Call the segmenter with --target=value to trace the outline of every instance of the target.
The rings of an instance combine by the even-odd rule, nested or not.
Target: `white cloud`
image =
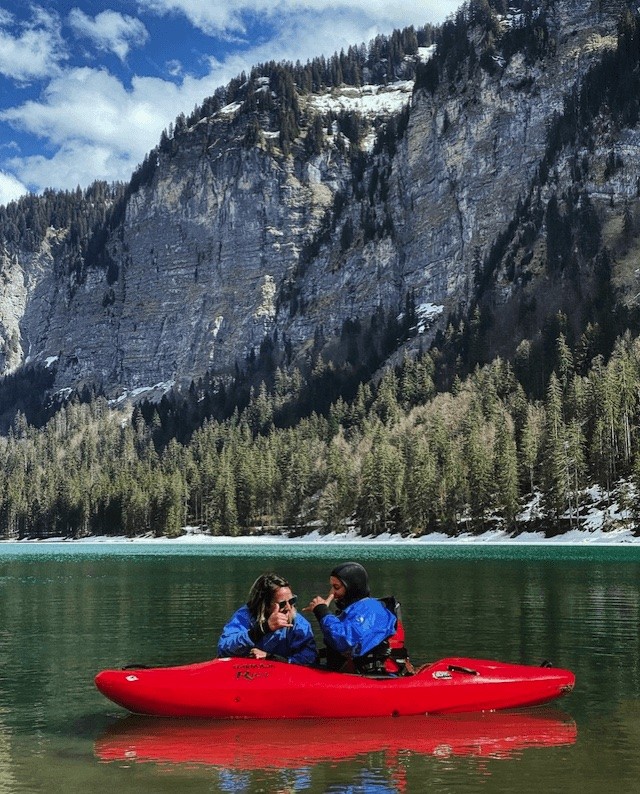
[[[115,53],[124,62],[132,46],[143,46],[148,39],[149,35],[147,30],[143,23],[138,19],[109,10],[103,11],[93,19],[78,8],[73,8],[69,15],[69,23],[77,34],[91,39],[97,47],[103,51]]]
[[[442,21],[446,15],[454,12],[462,4],[457,0],[396,0],[392,3],[387,0],[315,0],[218,0],[214,3],[209,0],[139,0],[140,6],[158,14],[182,14],[196,27],[210,35],[245,32],[245,19],[249,16],[259,16],[278,26],[281,20],[290,20],[298,16],[304,17],[308,14],[330,16],[334,21],[334,32],[339,26],[339,20],[343,17],[361,18],[366,28],[370,25],[365,20],[374,21],[384,30],[413,24],[420,25],[429,22]]]
[[[116,180],[126,181],[138,162],[130,153],[123,153],[106,146],[78,141],[69,141],[60,147],[51,158],[37,155],[26,158],[14,158],[6,163],[22,177],[27,184],[37,186],[39,191],[47,187],[59,189],[73,189],[76,185],[85,186],[96,180],[103,179],[109,182]]]
[[[18,198],[28,192],[26,186],[12,175],[4,172],[0,171],[0,205],[5,205]]]
[[[60,62],[67,58],[66,48],[60,32],[60,21],[57,16],[41,8],[33,7],[30,21],[18,22],[7,12],[0,13],[0,74],[20,82],[47,77],[58,72]]]
[[[184,69],[182,63],[176,59],[172,59],[166,62],[165,66],[169,74],[175,77],[179,77],[184,73]]]
[[[5,164],[26,184],[38,191],[46,187],[71,188],[78,184],[85,186],[95,179],[128,180],[133,169],[158,142],[162,131],[183,110],[191,108],[213,92],[219,83],[210,77],[199,79],[188,77],[179,85],[157,78],[133,77],[130,90],[106,70],[84,67],[67,71],[53,79],[45,91],[42,100],[32,100],[0,112],[0,119],[9,122],[17,129],[41,137],[57,151],[49,158],[42,155],[10,158]]]
[[[210,35],[215,35],[228,31],[243,32],[242,11],[246,8],[246,4],[225,0],[218,0],[214,3],[210,0],[139,0],[140,6],[160,15],[175,14],[182,14],[197,28]]]

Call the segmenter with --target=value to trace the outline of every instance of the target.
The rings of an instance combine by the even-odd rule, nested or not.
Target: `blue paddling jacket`
[[[396,628],[396,618],[377,598],[365,597],[345,607],[339,614],[335,615],[328,613],[318,619],[326,645],[339,652],[356,658],[366,654],[393,634]]]
[[[291,663],[307,665],[313,664],[317,658],[317,650],[311,626],[304,616],[296,613],[292,628],[280,628],[273,632],[263,633],[257,622],[252,616],[248,607],[244,605],[236,611],[224,628],[218,643],[217,654],[222,657],[240,657],[247,656],[253,647],[263,650],[268,654],[281,657]]]

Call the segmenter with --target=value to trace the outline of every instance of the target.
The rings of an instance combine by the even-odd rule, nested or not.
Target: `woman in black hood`
[[[319,623],[328,650],[340,655],[340,664],[332,663],[332,667],[339,668],[348,660],[353,659],[356,669],[358,668],[358,660],[370,653],[388,639],[396,631],[396,618],[378,599],[370,597],[367,570],[357,562],[346,562],[336,566],[331,572],[330,577],[331,590],[326,599],[317,595],[303,611],[312,611]],[[338,609],[336,615],[330,614],[329,607],[334,598]]]

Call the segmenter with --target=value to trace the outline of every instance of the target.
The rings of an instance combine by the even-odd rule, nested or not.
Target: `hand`
[[[271,614],[269,616],[267,623],[269,630],[273,632],[281,628],[289,628],[293,626],[293,624],[290,620],[293,616],[291,612],[287,613],[280,612],[277,602],[273,607]]]
[[[267,657],[267,652],[263,650],[254,647],[249,651],[249,656],[256,659],[263,659]]]
[[[320,604],[324,604],[328,607],[331,603],[334,597],[332,592],[330,592],[326,599],[322,598],[321,596],[317,596],[313,598],[307,607],[303,608],[303,612],[313,611],[314,608]]]

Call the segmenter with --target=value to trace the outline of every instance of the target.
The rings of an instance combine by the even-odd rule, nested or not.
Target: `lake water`
[[[61,543],[57,544],[0,544],[0,794],[31,792],[368,792],[632,792],[640,789],[640,551],[632,548],[300,544],[245,546],[218,545]],[[354,558],[367,565],[376,595],[395,594],[402,603],[408,648],[418,664],[452,654],[537,664],[546,659],[577,673],[577,689],[555,705],[508,714],[354,721],[350,720],[218,723],[135,718],[104,699],[92,684],[96,671],[135,662],[158,666],[212,658],[222,623],[243,602],[253,578],[268,569],[280,572],[292,581],[302,603],[327,591],[328,572],[335,563]]]

